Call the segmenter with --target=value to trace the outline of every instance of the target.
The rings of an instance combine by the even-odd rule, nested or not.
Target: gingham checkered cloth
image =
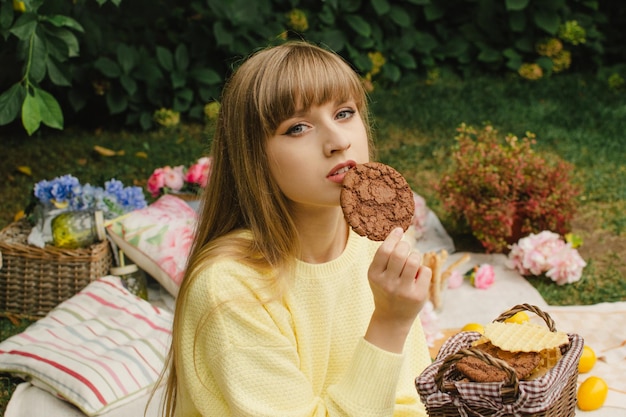
[[[475,332],[461,332],[446,341],[439,352],[435,361],[430,365],[416,378],[415,383],[419,395],[427,410],[431,413],[439,408],[454,405],[462,417],[468,417],[468,410],[486,409],[494,411],[488,415],[496,417],[505,415],[518,416],[542,412],[548,409],[560,396],[567,384],[569,378],[573,373],[577,373],[578,362],[584,343],[583,338],[575,334],[568,334],[570,342],[570,348],[554,367],[543,376],[531,381],[520,381],[518,398],[512,403],[504,404],[502,400],[501,388],[505,383],[453,382],[459,393],[453,392],[448,393],[440,391],[436,384],[435,379],[440,367],[448,356],[472,345],[470,344],[481,336]],[[443,380],[450,381],[449,369]]]

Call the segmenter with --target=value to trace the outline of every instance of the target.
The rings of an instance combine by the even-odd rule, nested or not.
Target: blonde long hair
[[[202,197],[201,214],[186,271],[177,299],[176,308],[177,313],[186,302],[188,289],[198,270],[219,258],[229,257],[260,270],[274,271],[272,286],[279,291],[285,288],[284,271],[290,269],[299,252],[297,233],[287,200],[270,174],[265,143],[282,122],[294,114],[298,105],[305,109],[332,101],[354,100],[365,125],[372,144],[366,93],[358,75],[340,56],[321,47],[300,41],[290,41],[278,46],[263,49],[251,55],[234,73],[224,87],[212,148],[213,163],[210,179]],[[172,344],[162,376],[167,382],[162,411],[162,416],[173,416],[176,408],[178,356],[176,350],[180,342],[180,314],[174,314]],[[251,238],[242,237],[241,231],[248,231]]]

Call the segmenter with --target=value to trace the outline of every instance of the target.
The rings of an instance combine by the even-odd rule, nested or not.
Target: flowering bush
[[[147,182],[146,188],[154,198],[167,193],[183,193],[198,194],[201,188],[206,186],[209,177],[212,159],[209,157],[202,157],[189,167],[181,165],[175,167],[167,166],[155,169],[149,178]]]
[[[436,187],[445,210],[449,212],[453,220],[466,224],[488,252],[503,252],[522,236],[543,230],[552,230],[561,234],[568,232],[570,222],[576,210],[576,200],[579,190],[570,180],[573,165],[555,156],[542,157],[534,152],[535,135],[529,132],[521,139],[508,134],[503,142],[498,139],[498,133],[491,125],[487,125],[481,130],[462,124],[459,128],[449,170]]]
[[[131,186],[125,187],[121,181],[114,179],[105,182],[104,188],[87,184],[82,185],[76,177],[68,174],[49,180],[43,180],[34,185],[34,195],[40,205],[47,209],[63,209],[79,211],[90,210],[101,210],[105,218],[110,219],[137,209],[144,208],[147,204],[141,187]]]
[[[513,244],[506,263],[509,268],[516,269],[523,275],[539,275],[544,274],[560,285],[575,282],[581,278],[583,269],[587,264],[572,245],[563,240],[559,234],[544,230],[537,234],[532,234],[519,240],[516,244]]]

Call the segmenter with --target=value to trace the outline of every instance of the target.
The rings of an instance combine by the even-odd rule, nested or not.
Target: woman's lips
[[[327,177],[327,178],[333,182],[341,184],[342,183],[346,173],[355,165],[352,163],[346,163],[348,164],[343,164],[339,165],[332,170]]]

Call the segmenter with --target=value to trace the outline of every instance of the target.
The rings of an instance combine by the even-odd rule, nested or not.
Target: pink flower
[[[190,166],[185,175],[185,181],[205,187],[208,181],[210,171],[211,163],[211,159],[208,157],[204,157],[199,159],[196,163]]]
[[[457,270],[453,270],[447,280],[448,286],[449,289],[453,289],[459,287],[463,282],[464,278],[462,274]]]
[[[549,231],[543,231],[538,234],[532,234],[519,240],[517,244],[512,245],[506,264],[509,268],[516,269],[523,275],[539,275],[544,274],[560,285],[574,282],[580,279],[586,263],[580,256],[577,250],[563,240],[560,235]]]
[[[563,285],[567,283],[572,283],[577,281],[581,278],[583,269],[586,265],[586,263],[579,254],[577,250],[574,249],[568,244],[550,256],[549,261],[550,267],[545,274],[559,285]]]
[[[181,165],[174,168],[167,166],[163,168],[164,180],[164,185],[169,188],[173,190],[178,191],[183,188],[184,182],[184,177],[183,168],[185,168]]]
[[[152,197],[157,197],[160,193],[161,189],[164,187],[165,183],[164,172],[163,168],[158,168],[153,171],[147,182],[147,190],[151,193]]]
[[[487,289],[494,283],[495,279],[495,272],[493,266],[489,264],[483,264],[475,267],[469,272],[470,280],[471,284],[475,287],[479,289]]]
[[[558,234],[548,231],[543,231],[538,234],[532,234],[519,240],[518,243],[513,245],[507,261],[507,266],[518,270],[521,274],[526,275],[530,274],[539,275],[547,270],[550,266],[548,260],[551,255],[563,247],[565,243]]]

